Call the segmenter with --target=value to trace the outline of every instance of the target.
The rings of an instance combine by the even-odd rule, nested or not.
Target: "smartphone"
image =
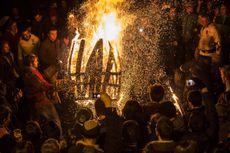
[[[100,93],[93,93],[92,97],[95,98],[100,98]]]
[[[190,79],[191,80],[186,80],[186,86],[191,87],[196,85],[195,81]]]

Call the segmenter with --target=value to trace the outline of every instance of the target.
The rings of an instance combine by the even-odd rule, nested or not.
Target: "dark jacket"
[[[14,59],[14,55],[10,52],[6,54],[2,54],[0,57],[0,75],[2,82],[3,82],[9,87],[10,87],[14,88],[15,86],[16,81],[19,77],[18,69]]]
[[[122,149],[122,126],[123,120],[117,113],[115,108],[107,108],[105,114],[106,118],[101,122],[101,130],[100,134],[99,143],[104,152],[109,153],[120,153]]]
[[[0,152],[3,153],[11,153],[11,152],[16,144],[16,142],[13,137],[14,136],[12,136],[9,134],[3,134],[1,130],[0,131]]]
[[[105,152],[101,149],[100,149],[98,145],[92,144],[88,144],[83,141],[77,141],[76,144],[76,146],[73,146],[68,149],[68,153],[87,153],[85,152],[90,153],[103,153]]]
[[[49,40],[51,39],[47,38],[41,43],[41,47],[40,50],[38,54],[41,68],[42,71],[50,66],[54,65],[55,66],[57,65],[58,61],[58,54],[59,56],[61,45],[60,47],[60,42],[61,41],[57,40],[53,42]]]
[[[148,143],[145,147],[143,151],[143,153],[174,153],[174,150],[176,146],[176,143],[173,141],[152,141]]]

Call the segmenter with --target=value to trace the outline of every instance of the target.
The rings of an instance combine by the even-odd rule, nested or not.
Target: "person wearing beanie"
[[[68,149],[68,153],[84,153],[86,151],[90,151],[96,153],[104,153],[104,152],[97,144],[97,138],[99,137],[100,131],[100,127],[98,121],[94,119],[91,119],[84,122],[82,131],[83,139],[80,140],[76,142],[76,144],[72,146]]]
[[[193,109],[198,108],[203,106],[202,103],[202,96],[200,92],[201,91],[195,90],[193,90],[189,92],[187,98],[188,104],[189,102],[190,109]]]
[[[81,131],[85,122],[89,120],[93,119],[93,113],[90,108],[84,107],[83,107],[79,109],[76,114],[76,120],[71,131],[71,134],[77,139],[83,138],[82,137]]]
[[[101,137],[99,139],[99,144],[102,149],[107,153],[117,153],[121,151],[122,147],[122,126],[123,120],[117,113],[116,108],[112,107],[112,101],[110,97],[107,93],[101,93],[100,96],[101,97],[97,99],[95,103],[95,110],[98,117],[101,125],[101,129],[100,133]]]

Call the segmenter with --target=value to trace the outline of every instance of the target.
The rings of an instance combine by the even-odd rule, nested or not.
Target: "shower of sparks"
[[[74,19],[74,15],[70,13],[69,20],[69,26],[71,27],[77,25],[76,29],[80,31],[73,40],[72,47],[74,51],[73,56],[77,58],[80,43],[80,39],[84,38],[86,43],[85,48],[86,53],[84,54],[80,70],[84,72],[90,55],[96,42],[101,38],[103,38],[103,71],[105,70],[109,52],[109,42],[114,50],[115,62],[118,63],[118,67],[111,70],[114,71],[121,72],[121,84],[120,99],[115,104],[118,109],[121,111],[127,100],[131,99],[140,100],[142,95],[146,94],[148,85],[159,81],[164,83],[167,79],[164,69],[164,65],[161,56],[161,51],[159,47],[159,42],[161,38],[161,34],[167,26],[167,20],[162,19],[162,11],[156,3],[152,2],[149,4],[145,4],[136,8],[137,6],[134,7],[134,0],[89,0],[82,5],[80,9],[80,15],[82,12],[82,19],[79,23]],[[76,69],[76,59],[71,62],[72,70],[72,74]],[[172,97],[175,101],[179,101],[173,92]],[[85,104],[89,104],[87,101]]]
[[[120,75],[121,71],[121,58],[123,49],[122,48],[122,41],[126,27],[132,23],[134,19],[134,16],[129,14],[124,11],[127,4],[127,0],[124,4],[124,0],[92,0],[83,4],[80,9],[83,14],[84,18],[81,22],[81,36],[77,31],[76,35],[72,41],[71,49],[72,53],[69,57],[69,63],[68,67],[70,67],[69,71],[72,75],[72,79],[78,82],[82,82],[84,78],[80,77],[80,80],[76,80],[76,76],[73,75],[77,73],[85,73],[87,69],[90,57],[98,40],[102,39],[103,43],[102,74],[106,72],[107,74],[107,62],[112,59],[109,58],[111,51],[115,58],[111,61],[112,65],[109,73],[115,73]],[[76,64],[78,57],[81,42],[84,38],[85,42],[84,51],[82,58],[80,66]],[[112,98],[119,97],[117,88],[113,88],[111,85],[106,87],[106,91]],[[111,75],[109,78],[109,82],[105,83],[114,84],[120,86],[120,76]],[[69,22],[71,23],[75,21],[73,18],[73,14],[69,14]],[[99,85],[104,82],[105,76],[102,76],[100,80],[97,80]],[[90,90],[86,91],[85,98],[90,98]],[[79,95],[76,88],[75,96]],[[98,54],[97,52],[95,56],[97,58]],[[77,69],[80,70],[80,72],[77,72]]]

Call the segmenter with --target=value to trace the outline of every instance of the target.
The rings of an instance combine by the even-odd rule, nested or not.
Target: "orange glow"
[[[82,7],[81,6],[81,11],[85,13],[83,21],[80,23],[83,28],[83,38],[80,39],[78,31],[76,33],[76,37],[72,41],[71,50],[73,50],[70,64],[70,73],[73,74],[77,73],[77,69],[80,70],[80,73],[85,73],[87,69],[87,64],[89,63],[89,59],[92,53],[97,42],[101,39],[103,40],[103,47],[102,74],[107,72],[107,65],[109,61],[112,63],[111,67],[110,72],[121,73],[120,57],[122,56],[122,39],[125,28],[133,21],[133,17],[127,15],[123,9],[124,5],[123,1],[124,2],[128,2],[123,0],[89,0],[88,2],[84,3]],[[79,53],[80,43],[82,39],[86,40],[85,41],[84,52],[82,56],[80,67],[77,68],[76,62]],[[107,85],[105,91],[110,94],[111,98],[118,97],[116,93],[118,93],[118,89]],[[120,81],[116,75],[110,75],[109,79],[107,84],[119,85]],[[81,88],[90,88],[86,90],[86,97],[90,96],[91,87],[82,85]],[[103,74],[100,80],[97,80],[97,82],[103,84],[105,80],[105,75]],[[80,77],[80,80],[76,80],[75,76],[73,76],[72,79],[79,82],[84,82],[84,76]],[[110,53],[114,55],[113,60],[109,59]],[[96,58],[101,55],[97,55],[98,51],[94,57]],[[68,18],[73,18],[72,13]],[[94,89],[92,90],[96,91],[99,89]],[[97,66],[97,60],[95,64]]]

